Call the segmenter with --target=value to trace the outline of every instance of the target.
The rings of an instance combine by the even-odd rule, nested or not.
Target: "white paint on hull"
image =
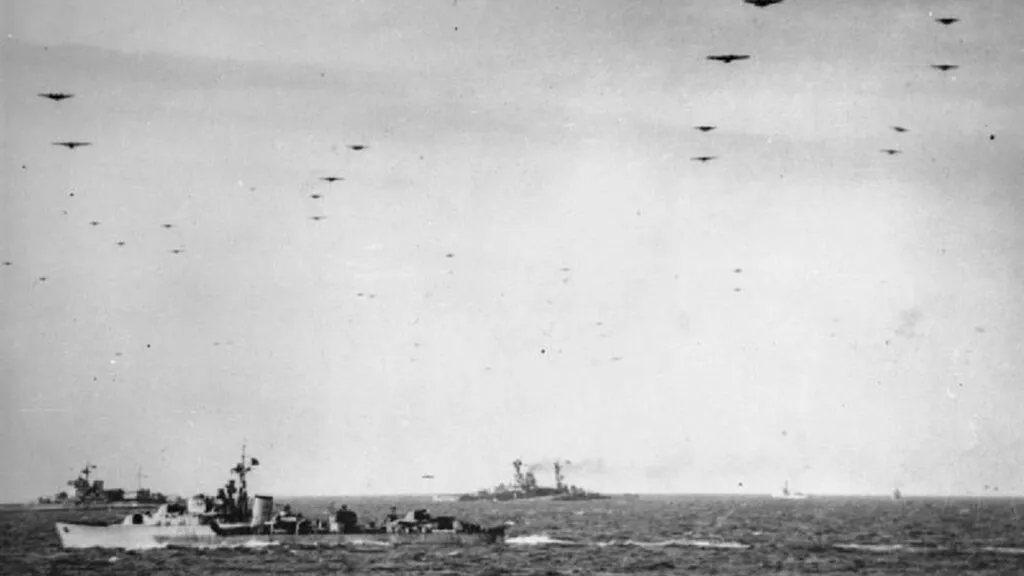
[[[118,524],[99,526],[57,522],[56,529],[63,548],[78,548],[143,549],[161,547],[167,545],[157,539],[163,537],[190,539],[194,538],[199,539],[217,537],[208,525],[191,524],[179,525],[140,525]]]

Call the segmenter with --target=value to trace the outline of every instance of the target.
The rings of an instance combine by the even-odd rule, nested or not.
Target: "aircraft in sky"
[[[750,58],[750,55],[727,54],[721,55],[711,55],[707,56],[707,60],[719,61],[727,64],[737,60],[745,60]]]
[[[54,101],[60,101],[66,99],[74,98],[74,94],[57,92],[50,92],[48,93],[39,93],[38,96],[50,99]]]
[[[62,146],[66,147],[71,150],[73,150],[77,147],[89,146],[92,144],[88,142],[68,141],[63,141],[59,142],[54,142],[53,145]]]

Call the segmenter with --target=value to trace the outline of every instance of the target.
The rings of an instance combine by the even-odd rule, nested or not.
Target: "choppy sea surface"
[[[451,514],[489,526],[513,520],[506,545],[446,547],[410,545],[315,548],[268,545],[227,549],[61,550],[53,523],[58,520],[119,520],[125,513],[12,511],[0,512],[0,571],[5,574],[188,574],[193,575],[278,574],[622,574],[661,573],[737,575],[770,574],[1024,574],[1024,528],[1017,502],[1011,499],[903,499],[823,497],[800,501],[775,500],[765,496],[644,496],[635,502],[618,499],[584,502],[436,503],[424,498],[314,498],[278,499],[310,517],[325,516],[330,505],[347,504],[359,514],[362,521],[381,518],[391,504],[405,510],[423,506],[435,514]]]

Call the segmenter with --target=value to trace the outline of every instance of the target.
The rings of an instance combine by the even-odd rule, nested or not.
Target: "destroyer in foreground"
[[[273,498],[269,496],[248,497],[246,476],[259,462],[254,458],[246,460],[243,448],[242,460],[230,472],[239,478],[237,485],[233,477],[212,499],[198,494],[187,501],[163,504],[154,512],[138,512],[130,514],[117,524],[76,523],[56,522],[56,530],[63,548],[96,548],[141,549],[169,546],[184,547],[229,547],[264,542],[298,545],[337,546],[352,544],[433,544],[437,545],[479,543],[488,544],[503,542],[507,525],[487,528],[449,516],[432,516],[425,510],[414,510],[402,517],[393,512],[382,525],[358,523],[355,513],[343,506],[333,518],[325,520],[310,519],[293,513],[288,505],[275,514],[273,510]]]

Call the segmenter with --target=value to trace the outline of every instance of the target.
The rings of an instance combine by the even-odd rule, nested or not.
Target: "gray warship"
[[[139,485],[135,491],[129,491],[119,488],[107,488],[103,480],[89,478],[97,466],[87,462],[76,478],[68,481],[71,491],[62,491],[50,497],[39,497],[35,502],[28,504],[27,508],[41,511],[50,510],[93,509],[149,508],[158,506],[168,501],[168,496],[141,486],[141,469],[139,473]]]
[[[570,462],[555,461],[553,465],[556,485],[552,487],[539,485],[533,472],[528,469],[524,472],[524,464],[521,459],[517,459],[512,463],[514,470],[513,480],[507,484],[503,483],[490,490],[481,490],[476,493],[464,494],[459,497],[458,501],[493,501],[497,502],[527,500],[540,500],[573,501],[608,499],[611,497],[602,494],[586,490],[578,486],[566,484],[563,472],[565,465]]]

